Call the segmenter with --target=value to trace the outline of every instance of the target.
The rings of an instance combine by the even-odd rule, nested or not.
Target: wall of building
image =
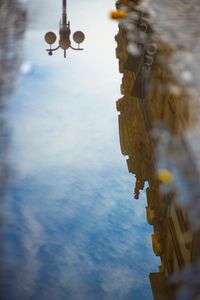
[[[128,27],[124,21],[119,24],[119,31],[115,38],[117,44],[116,55],[119,61],[119,70],[122,75],[121,92],[122,96],[116,103],[117,109],[119,113],[119,131],[121,148],[122,154],[128,156],[127,163],[128,171],[132,173],[136,178],[136,183],[133,192],[135,199],[139,199],[140,190],[144,188],[145,181],[150,186],[146,189],[147,203],[146,211],[147,221],[153,227],[152,244],[155,255],[161,257],[161,264],[157,273],[149,273],[150,280],[154,297],[155,300],[168,299],[174,299],[177,286],[170,284],[168,280],[173,274],[178,272],[197,258],[199,254],[199,233],[190,228],[186,209],[181,206],[177,206],[174,200],[176,196],[176,189],[170,186],[164,187],[165,183],[161,183],[158,179],[157,174],[158,169],[157,160],[157,141],[154,135],[155,129],[159,129],[163,127],[175,138],[183,140],[185,131],[195,122],[193,115],[195,109],[194,102],[189,103],[186,99],[187,97],[185,90],[177,85],[175,80],[167,65],[165,63],[172,50],[170,46],[152,38],[152,31],[148,23],[147,18],[145,18],[145,23],[149,29],[146,33],[148,37],[143,45],[139,44],[141,48],[141,54],[138,56],[133,56],[128,50],[128,34],[130,34]],[[116,6],[118,10],[125,8],[129,13],[135,11],[135,1],[126,1],[117,1]],[[132,20],[135,24],[135,28],[141,29],[141,25],[144,21],[138,12],[138,19]],[[185,152],[187,157],[187,146],[181,150]]]

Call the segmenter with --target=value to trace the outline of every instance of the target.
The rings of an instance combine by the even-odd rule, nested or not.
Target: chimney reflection
[[[198,219],[200,215],[199,204],[196,200],[200,198],[200,193],[198,188],[200,180],[198,168],[187,139],[186,133],[196,122],[195,110],[197,109],[196,100],[187,89],[178,85],[167,64],[172,50],[171,45],[165,43],[157,37],[156,44],[154,32],[148,23],[148,19],[145,15],[145,27],[142,13],[138,11],[138,6],[131,1],[125,1],[126,9],[130,15],[119,26],[119,31],[115,38],[117,44],[116,55],[119,61],[119,70],[122,75],[121,92],[122,96],[116,103],[119,114],[119,130],[121,151],[127,158],[128,171],[136,176],[133,192],[135,200],[140,198],[140,191],[144,189],[144,184],[148,184],[146,191],[147,202],[146,215],[148,223],[153,226],[152,247],[155,255],[160,257],[161,261],[158,272],[149,274],[154,300],[171,300],[183,292],[188,293],[188,299],[192,300],[198,293],[200,285],[194,286],[192,292],[189,283],[195,281],[195,277],[200,278],[200,271],[196,271],[200,266],[200,236],[199,232],[200,225]],[[134,27],[133,33],[137,38],[135,43],[139,49],[140,54],[134,55],[129,41],[130,31]],[[116,4],[117,10],[124,9],[124,1],[118,0]],[[188,274],[180,272],[190,265],[190,270]],[[138,40],[145,31],[146,38],[142,42]],[[172,284],[171,275],[175,275],[175,279]]]

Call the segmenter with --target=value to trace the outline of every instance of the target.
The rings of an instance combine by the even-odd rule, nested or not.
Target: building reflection
[[[133,190],[134,198],[138,200],[146,182],[149,186],[146,190],[147,203],[146,212],[147,222],[153,226],[152,245],[155,255],[160,257],[161,261],[158,272],[149,274],[154,299],[159,300],[165,299],[167,300],[174,299],[179,288],[191,289],[189,284],[185,287],[178,281],[171,282],[171,275],[176,274],[192,263],[196,263],[199,256],[200,242],[199,230],[193,230],[189,224],[187,208],[176,204],[175,199],[177,195],[175,188],[169,188],[163,193],[161,187],[161,183],[158,179],[157,174],[159,149],[155,132],[161,131],[161,135],[167,131],[171,140],[177,141],[175,147],[169,147],[169,153],[164,153],[171,158],[181,157],[181,161],[190,161],[191,165],[187,164],[185,169],[182,163],[177,165],[178,171],[184,173],[184,180],[189,187],[199,186],[199,175],[193,158],[184,137],[185,130],[195,122],[194,113],[195,108],[194,101],[186,102],[187,94],[185,89],[177,86],[173,77],[165,63],[171,51],[170,47],[157,40],[156,45],[151,42],[150,56],[143,44],[139,44],[141,51],[140,56],[134,56],[127,51],[128,42],[126,24],[121,24],[115,38],[117,43],[116,56],[119,61],[119,70],[122,75],[121,92],[122,96],[116,103],[119,114],[119,130],[121,150],[122,154],[128,157],[126,161],[129,172],[135,175],[136,179]],[[128,11],[134,11],[134,1],[117,1],[116,6],[118,10],[125,5]],[[151,29],[148,25],[148,41],[151,40]],[[135,24],[139,31],[140,24]],[[192,296],[186,299],[197,299]],[[191,191],[191,200],[194,195]],[[139,20],[141,20],[141,14],[139,14]],[[148,66],[148,73],[145,70]],[[187,170],[192,168],[192,172]]]
[[[5,0],[1,0],[0,3],[0,75],[0,258],[0,276],[1,280],[0,287],[0,291],[1,299],[4,299],[5,293],[3,286],[4,282],[4,273],[5,265],[4,256],[5,252],[4,245],[3,233],[2,231],[5,220],[2,215],[3,211],[2,207],[4,203],[5,194],[11,175],[11,167],[9,161],[9,125],[6,116],[7,107],[10,99],[10,96],[14,89],[17,78],[19,75],[19,71],[22,60],[20,53],[22,52],[22,40],[25,29],[26,13],[22,5],[20,5],[18,1],[12,0],[9,1]]]
[[[18,1],[13,0],[11,1],[2,0],[0,3],[0,17],[1,21],[0,26],[0,141],[1,139],[0,148],[0,191],[1,201],[8,178],[9,171],[7,155],[8,157],[8,127],[6,117],[6,109],[9,102],[9,97],[15,86],[15,83],[19,74],[20,64],[22,63],[22,59],[20,54],[22,50],[22,42],[23,34],[25,30],[26,12],[22,5],[19,4]]]

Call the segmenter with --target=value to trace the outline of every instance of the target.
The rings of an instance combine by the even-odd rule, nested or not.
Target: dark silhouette
[[[76,31],[73,35],[73,40],[78,44],[78,48],[74,48],[71,44],[70,36],[71,32],[70,27],[70,23],[67,19],[67,1],[63,0],[62,5],[62,18],[60,22],[59,35],[60,39],[59,40],[59,45],[55,48],[51,48],[52,44],[54,44],[57,38],[55,33],[53,32],[47,32],[44,37],[46,42],[49,44],[50,48],[45,50],[47,50],[49,55],[52,56],[54,51],[58,50],[60,48],[64,50],[64,56],[66,59],[66,51],[69,47],[70,48],[74,50],[83,50],[83,48],[80,48],[80,43],[82,43],[83,42],[85,38],[84,33],[80,31]]]

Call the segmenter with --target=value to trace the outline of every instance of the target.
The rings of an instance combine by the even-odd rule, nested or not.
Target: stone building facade
[[[139,199],[140,190],[144,189],[144,183],[149,183],[146,192],[147,200],[146,215],[148,223],[153,226],[152,245],[155,255],[160,257],[161,263],[157,273],[150,273],[149,276],[153,295],[155,300],[167,300],[174,299],[181,282],[171,283],[170,279],[172,274],[177,274],[187,266],[196,261],[199,255],[200,243],[200,236],[198,231],[191,228],[188,219],[188,213],[184,206],[179,205],[174,201],[177,196],[176,185],[158,181],[157,172],[159,168],[165,166],[165,160],[158,158],[160,154],[158,144],[162,138],[158,137],[158,131],[163,128],[161,135],[166,135],[166,140],[170,141],[169,145],[176,141],[175,147],[168,147],[169,153],[164,152],[160,155],[170,156],[172,161],[178,156],[186,161],[191,159],[191,163],[193,174],[191,175],[181,163],[175,166],[182,172],[186,171],[185,180],[194,184],[198,184],[199,176],[191,155],[184,138],[185,131],[195,122],[194,113],[195,108],[194,101],[188,102],[186,90],[177,84],[166,62],[173,48],[153,36],[153,30],[148,23],[148,17],[138,10],[138,1],[120,0],[116,4],[117,10],[126,9],[131,17],[119,22],[119,31],[115,38],[117,44],[116,56],[119,61],[119,70],[122,75],[121,92],[122,96],[116,103],[119,114],[119,133],[122,154],[128,157],[127,162],[128,171],[135,175],[134,199]],[[141,52],[134,55],[134,44],[130,45],[131,30],[137,37],[135,42]],[[144,41],[142,34],[147,36]],[[134,26],[130,27],[133,22]]]

